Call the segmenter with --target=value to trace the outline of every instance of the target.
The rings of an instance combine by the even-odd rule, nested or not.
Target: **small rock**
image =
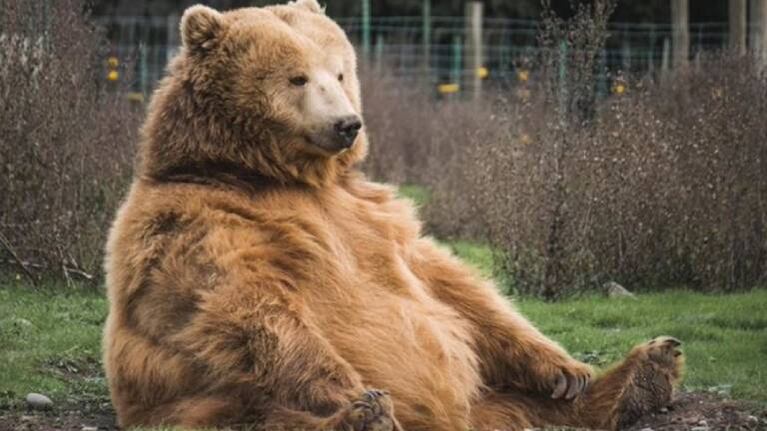
[[[639,431],[655,431],[651,428],[647,427],[648,428],[643,428]]]
[[[668,413],[669,409],[666,407],[661,407],[659,411],[664,414]]]
[[[636,296],[631,292],[621,285],[613,281],[609,281],[603,285],[603,289],[604,289],[608,297],[613,298],[631,298],[636,299]]]
[[[756,416],[750,415],[746,417],[746,420],[747,424],[751,427],[755,427],[759,424],[759,420]]]
[[[706,426],[698,426],[690,428],[690,431],[707,431],[710,429]]]
[[[98,431],[98,427],[92,426],[83,426],[81,429],[81,431]]]
[[[44,395],[36,393],[29,393],[26,397],[26,402],[29,407],[33,409],[40,410],[44,410],[49,409],[54,405],[51,399]]]
[[[30,327],[34,325],[29,321],[29,320],[21,318],[13,318],[12,321],[20,326]]]
[[[698,423],[699,426],[706,427],[708,426],[707,421],[702,419]]]

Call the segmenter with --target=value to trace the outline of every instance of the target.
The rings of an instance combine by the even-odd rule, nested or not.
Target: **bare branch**
[[[22,270],[25,274],[36,287],[37,283],[37,280],[33,274],[15,252],[7,238],[0,231],[0,242],[3,246],[8,252],[11,256],[17,265],[21,267]]]

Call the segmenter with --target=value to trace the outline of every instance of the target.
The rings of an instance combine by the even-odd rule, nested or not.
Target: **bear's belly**
[[[471,401],[477,395],[481,382],[467,324],[452,308],[426,295],[419,286],[408,286],[417,289],[415,293],[396,292],[383,286],[367,284],[356,288],[359,296],[350,310],[347,306],[320,319],[320,325],[326,337],[336,350],[361,375],[366,386],[390,391],[399,418],[405,425],[432,424],[443,422],[450,425],[445,429],[465,429]]]

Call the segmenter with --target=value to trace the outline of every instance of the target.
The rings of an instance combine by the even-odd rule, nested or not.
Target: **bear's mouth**
[[[328,134],[321,134],[313,136],[311,134],[307,134],[303,136],[303,138],[309,148],[313,150],[319,155],[324,156],[335,156],[340,155],[350,150],[355,145],[356,139],[350,143],[344,142],[338,139],[332,139],[328,136],[322,136]]]

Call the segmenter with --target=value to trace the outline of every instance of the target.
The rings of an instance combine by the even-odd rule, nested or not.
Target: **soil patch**
[[[647,415],[628,431],[690,431],[741,430],[746,431],[767,430],[767,406],[745,402],[723,399],[710,394],[702,393],[681,393],[670,407],[664,411]],[[85,430],[112,431],[117,430],[114,411],[111,405],[105,401],[90,401],[57,408],[47,412],[31,411],[14,408],[0,412],[0,431],[81,431]]]
[[[663,411],[649,414],[644,417],[629,430],[634,431],[675,431],[688,430],[692,431],[723,430],[767,430],[767,407],[753,403],[723,399],[708,393],[691,392],[679,394],[673,404]]]

